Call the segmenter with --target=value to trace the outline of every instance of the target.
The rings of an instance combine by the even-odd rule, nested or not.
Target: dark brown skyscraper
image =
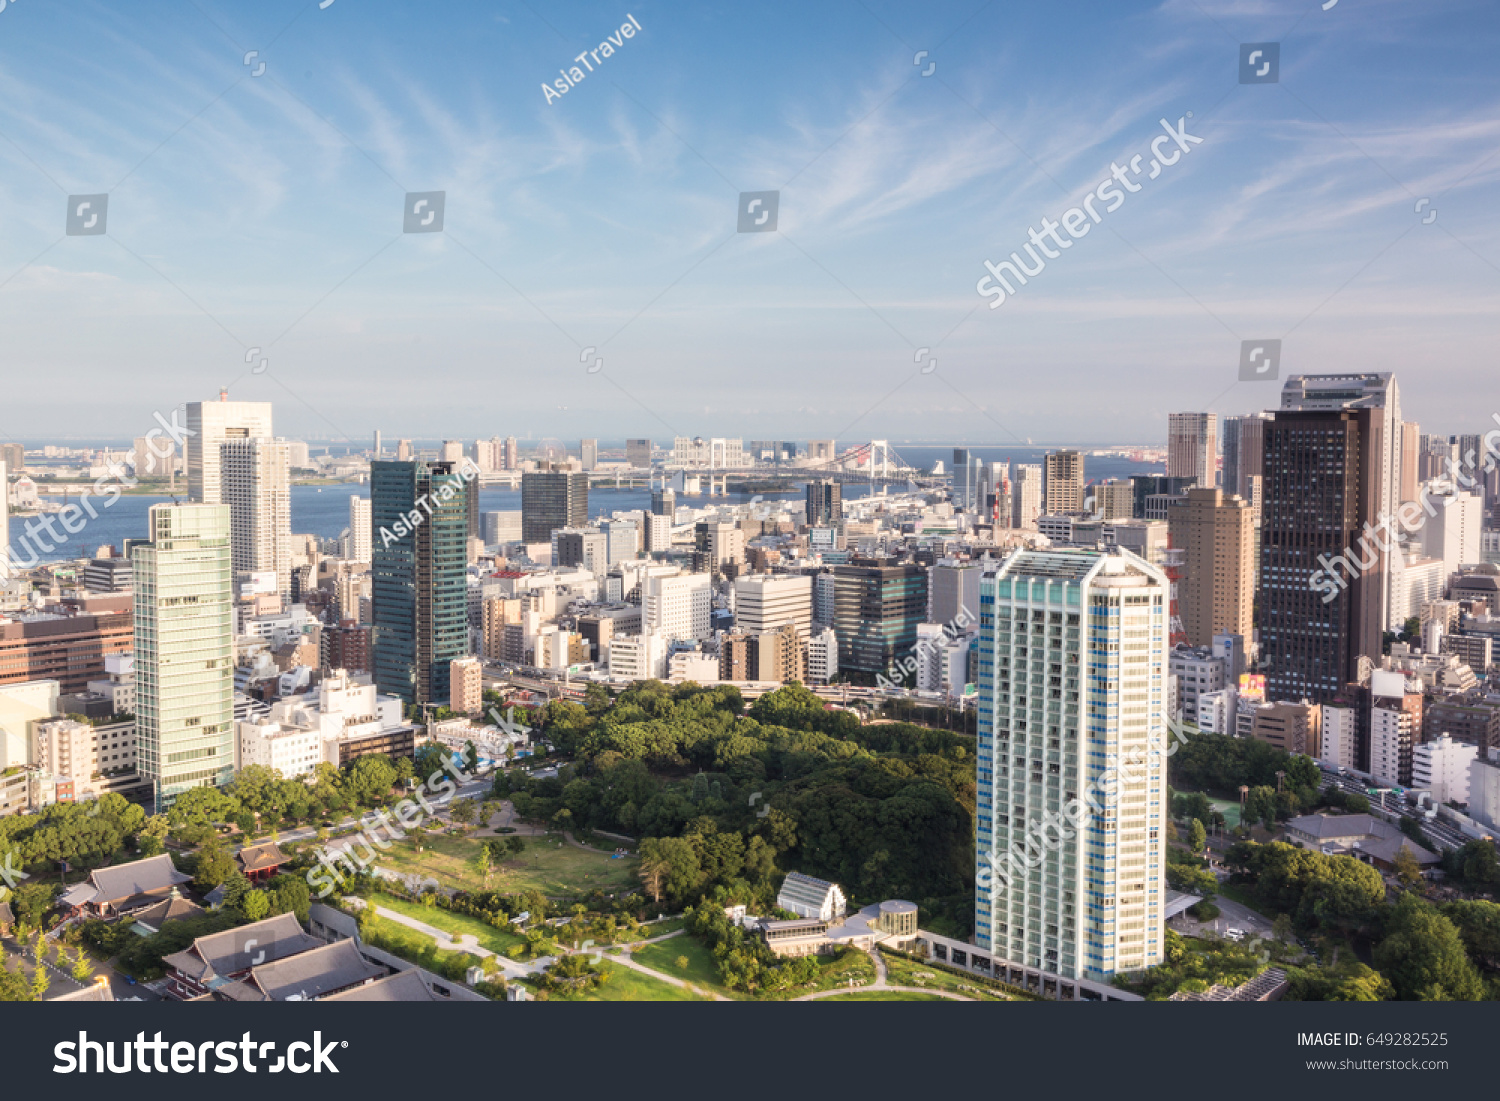
[[[1377,540],[1366,534],[1366,524],[1377,520],[1379,499],[1378,408],[1329,411],[1279,411],[1265,427],[1259,628],[1271,700],[1330,702],[1346,684],[1357,682],[1359,656],[1379,657],[1381,650],[1381,598],[1387,579]]]

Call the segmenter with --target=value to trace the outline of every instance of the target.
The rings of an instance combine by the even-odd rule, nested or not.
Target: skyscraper
[[[218,402],[190,402],[187,406],[186,458],[189,500],[196,503],[217,504],[222,502],[222,480],[220,470],[220,443],[225,439],[272,438],[272,405],[268,402],[230,402],[225,391],[221,391]]]
[[[997,958],[1067,977],[1106,981],[1116,974],[1152,966],[1163,960],[1165,754],[1159,751],[1166,720],[1164,691],[1168,581],[1160,570],[1127,551],[1017,552],[981,584],[975,946]],[[1077,827],[1051,833],[1041,826],[1048,815]]]
[[[648,439],[626,439],[626,459],[628,466],[634,469],[650,469],[652,461],[652,441]]]
[[[1260,476],[1263,464],[1264,428],[1270,417],[1269,413],[1257,412],[1246,416],[1225,418],[1223,425],[1223,470],[1222,485],[1226,492],[1248,498],[1249,478]]]
[[[370,564],[372,552],[371,501],[367,498],[352,494],[349,499],[349,525],[350,539],[348,556],[352,561],[366,564]]]
[[[235,755],[233,700],[233,632],[230,527],[230,509],[224,505],[156,505],[149,510],[149,540],[132,547],[133,581],[135,703],[139,771],[152,784],[160,811],[193,786],[224,785],[233,778]]]
[[[566,470],[543,462],[540,470],[523,472],[521,479],[523,541],[527,543],[550,542],[553,531],[559,528],[585,526],[588,521],[589,478],[587,472]]]
[[[7,461],[4,455],[0,453],[0,580],[10,577],[11,567],[9,545],[8,515],[9,489],[7,474]]]
[[[268,571],[276,573],[278,591],[287,596],[291,591],[290,524],[290,469],[288,443],[261,437],[224,439],[219,445],[222,502],[229,506],[233,570],[237,573]]]
[[[1379,523],[1383,517],[1394,518],[1401,503],[1401,463],[1403,426],[1399,392],[1393,373],[1368,374],[1293,376],[1287,379],[1282,390],[1282,410],[1326,411],[1362,409],[1371,411],[1370,423],[1361,440],[1361,478],[1369,494],[1361,522]],[[1385,583],[1378,593],[1380,624],[1387,629],[1399,629],[1401,625],[1390,622],[1395,574],[1389,567],[1385,550],[1378,550],[1377,555]]]
[[[1270,700],[1328,702],[1347,684],[1359,682],[1359,657],[1381,654],[1382,600],[1387,587],[1385,555],[1378,539],[1364,538],[1364,525],[1375,520],[1378,495],[1379,409],[1363,408],[1326,411],[1279,411],[1266,429],[1262,497],[1259,631]]]
[[[1062,450],[1045,455],[1043,466],[1043,508],[1049,514],[1061,514],[1082,512],[1084,505],[1084,456],[1076,450]]]
[[[836,524],[842,521],[843,516],[840,484],[832,480],[808,481],[805,488],[805,500],[806,522],[808,526],[826,526]]]
[[[1167,476],[1193,478],[1198,486],[1211,487],[1217,484],[1217,415],[1212,413],[1169,413],[1169,431],[1167,469]]]
[[[519,464],[518,445],[515,437],[509,437],[504,440],[502,451],[502,468],[506,470],[515,470]]]
[[[584,471],[593,471],[598,466],[598,439],[582,439],[580,443],[581,464]]]
[[[1015,469],[1015,479],[1013,483],[1011,509],[1011,527],[1022,530],[1036,530],[1037,520],[1043,509],[1044,495],[1043,465],[1038,464],[1018,464]]]
[[[467,591],[468,484],[457,464],[395,461],[371,463],[373,670],[379,691],[419,704],[448,702],[450,661],[468,654]]]
[[[1184,574],[1178,586],[1178,608],[1190,645],[1209,646],[1217,634],[1230,634],[1250,638],[1253,626],[1254,584],[1254,511],[1244,498],[1226,494],[1221,488],[1190,488],[1184,500],[1169,509],[1170,540],[1173,547],[1184,551]]]
[[[926,568],[914,565],[839,565],[834,568],[834,595],[833,626],[839,642],[839,666],[859,682],[872,683],[878,676],[899,677],[895,665],[912,655],[916,642],[918,625],[924,621],[928,608],[928,580]]]

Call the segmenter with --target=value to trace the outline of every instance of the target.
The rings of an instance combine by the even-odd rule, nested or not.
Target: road
[[[1416,820],[1427,836],[1441,849],[1459,849],[1471,839],[1454,825],[1438,817],[1428,820],[1422,812],[1406,803],[1404,797],[1393,793],[1369,795],[1369,789],[1383,787],[1372,778],[1347,772],[1340,773],[1325,766],[1323,773],[1325,786],[1334,786],[1345,793],[1364,796],[1370,801],[1372,811],[1387,819],[1399,822],[1400,817]]]

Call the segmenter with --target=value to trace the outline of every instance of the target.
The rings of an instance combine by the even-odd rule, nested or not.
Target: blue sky
[[[814,5],[401,2],[394,0],[149,0],[131,5],[13,0],[0,14],[0,358],[3,437],[142,435],[155,411],[216,394],[277,402],[277,431],[297,437],[652,436],[1106,442],[1164,440],[1167,411],[1209,408],[1227,415],[1275,405],[1276,386],[1235,382],[1241,339],[1283,338],[1282,373],[1396,370],[1407,415],[1437,432],[1475,431],[1500,405],[1493,349],[1500,346],[1500,229],[1493,200],[1500,175],[1500,9],[1491,2],[1176,0],[1155,3],[836,0]],[[1045,217],[1055,219],[1190,110],[1187,129],[1204,140],[995,311],[974,285]],[[643,29],[561,100],[547,103],[540,86],[624,24],[628,11]],[[63,236],[67,195],[109,193],[108,236]],[[446,191],[445,233],[401,234],[405,191]],[[781,190],[778,233],[735,233],[739,191]],[[1239,42],[1281,42],[1280,83],[1238,84]],[[580,361],[587,346],[605,361],[594,375]]]

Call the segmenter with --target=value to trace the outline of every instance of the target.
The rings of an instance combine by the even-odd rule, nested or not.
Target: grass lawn
[[[525,938],[493,927],[478,919],[438,908],[426,906],[378,893],[372,901],[381,912],[394,912],[417,920],[455,936],[474,935],[480,946],[503,955],[509,948],[526,943]]]
[[[639,889],[638,858],[615,859],[583,850],[550,837],[527,838],[527,849],[521,857],[503,862],[491,875],[487,888],[483,876],[471,863],[483,844],[481,840],[429,833],[416,835],[394,842],[381,854],[380,865],[396,872],[434,878],[442,885],[467,891],[492,890],[510,892],[534,889],[550,896],[575,896],[595,890],[624,894]],[[420,840],[425,851],[418,852],[416,846]]]
[[[877,972],[874,962],[867,953],[856,950],[848,950],[841,956],[817,956],[818,974],[812,982],[788,990],[759,995],[767,1000],[789,1000],[810,993],[847,986],[852,978],[859,985],[868,985],[875,981]]]
[[[612,976],[603,986],[589,992],[587,996],[569,1000],[588,1001],[695,1001],[708,1000],[708,996],[666,983],[623,966],[613,964],[604,959],[600,966]]]
[[[743,999],[746,995],[730,990],[721,984],[717,964],[710,950],[691,936],[683,935],[655,944],[648,944],[631,953],[631,958],[642,965],[667,975],[687,981],[702,989],[737,999]],[[687,957],[687,968],[678,967],[678,957]]]
[[[956,993],[982,1000],[1009,1000],[1002,992],[948,971],[892,955],[885,954],[888,973],[888,981],[891,985],[924,987]]]
[[[950,1001],[937,995],[917,992],[886,990],[871,990],[867,991],[857,991],[818,1000],[832,1002],[865,1001],[883,1001],[933,1002]]]
[[[425,950],[435,947],[432,938],[380,914],[376,915],[375,928],[380,935],[382,948],[415,962]],[[465,952],[437,950],[437,958],[444,963],[453,958],[464,960],[465,967],[478,965],[481,961],[477,957]]]

